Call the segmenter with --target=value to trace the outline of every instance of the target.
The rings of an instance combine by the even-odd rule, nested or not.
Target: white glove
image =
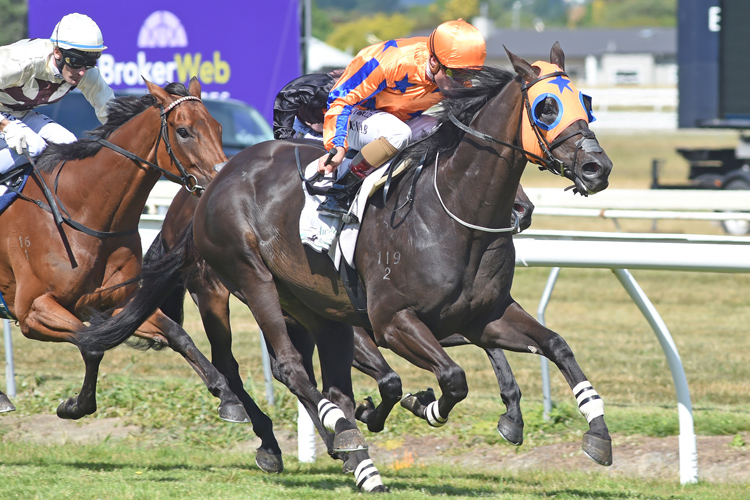
[[[29,133],[36,135],[31,129],[21,124],[21,122],[9,120],[2,131],[2,135],[9,148],[15,150],[19,155],[23,154],[24,149],[28,149],[28,145],[30,141]]]

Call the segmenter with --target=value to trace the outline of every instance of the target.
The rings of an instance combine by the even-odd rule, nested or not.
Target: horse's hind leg
[[[367,398],[364,403],[359,403],[355,413],[357,419],[367,424],[368,430],[372,432],[379,432],[383,430],[385,421],[393,408],[401,399],[403,394],[401,380],[397,373],[391,368],[366,330],[359,328],[354,328],[354,368],[376,380],[381,398],[381,403],[376,407],[371,398]]]
[[[611,439],[604,418],[604,403],[579,366],[572,351],[565,340],[558,334],[541,325],[518,304],[513,302],[508,307],[501,318],[487,325],[478,342],[483,346],[505,348],[520,352],[530,352],[543,355],[556,364],[567,381],[577,400],[580,411],[589,422],[589,430],[584,434],[582,447],[587,456],[601,465],[611,465],[612,461]]]
[[[274,434],[272,421],[257,405],[250,395],[245,391],[238,364],[232,352],[232,335],[229,317],[229,291],[216,280],[206,278],[192,281],[189,285],[191,296],[198,307],[207,337],[211,345],[213,365],[226,377],[231,391],[239,398],[251,419],[254,433],[261,439],[261,445],[256,451],[256,463],[264,472],[279,473],[283,471],[282,453]],[[175,313],[176,308],[170,308]]]
[[[8,396],[0,391],[0,413],[10,412],[16,410],[15,406],[13,405]]]
[[[188,334],[176,323],[164,315],[161,311],[157,310],[139,329],[147,333],[154,330],[164,335],[172,349],[182,355],[201,378],[211,394],[220,399],[221,403],[218,410],[221,419],[231,422],[249,422],[250,418],[238,397],[231,391],[227,379],[208,360],[197,348]]]
[[[351,363],[345,364],[340,361],[344,352],[350,360],[354,353],[354,344],[351,326],[325,321],[312,331],[317,344],[322,376],[323,394],[343,411],[345,416],[351,423],[355,425],[355,403],[351,378]],[[351,452],[344,458],[344,472],[354,472],[357,486],[366,492],[385,491],[381,476],[369,456],[366,450]]]

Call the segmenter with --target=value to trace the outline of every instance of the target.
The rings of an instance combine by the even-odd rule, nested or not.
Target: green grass
[[[113,416],[142,429],[141,433],[121,441],[113,439],[98,445],[42,444],[10,440],[7,425],[0,430],[0,498],[150,498],[339,498],[356,494],[353,478],[340,474],[340,465],[323,456],[313,465],[299,464],[289,452],[285,457],[286,471],[276,477],[261,473],[253,463],[251,427],[221,423],[216,414],[217,403],[181,357],[172,351],[142,352],[121,346],[105,356],[100,376],[97,413],[83,421]],[[609,270],[563,268],[546,313],[546,325],[565,336],[585,373],[605,400],[607,424],[616,436],[673,436],[679,433],[676,395],[666,359],[651,328]],[[750,423],[749,302],[750,275],[635,270],[633,274],[664,320],[680,352],[692,397],[696,434],[734,436],[733,447],[746,450]],[[488,498],[737,499],[750,497],[750,485],[699,484],[680,488],[678,481],[650,481],[616,478],[599,473],[531,472],[516,474],[444,467],[380,468],[394,498]],[[397,406],[381,434],[364,433],[369,443],[385,447],[419,436],[458,437],[459,451],[484,443],[513,450],[495,432],[496,419],[503,410],[493,372],[482,350],[469,346],[447,351],[467,373],[470,396],[456,407],[447,426],[432,430]],[[84,367],[74,346],[29,341],[13,329],[18,391],[15,416],[53,415],[59,401],[79,391]],[[544,444],[578,441],[587,428],[560,373],[551,365],[553,409],[551,421],[543,420],[538,356],[509,352],[508,357],[523,392],[522,406],[526,423],[524,450]],[[669,182],[684,180],[687,169],[673,152],[674,147],[731,145],[736,136],[716,133],[683,132],[659,135],[599,135],[616,164],[611,187],[648,188],[651,156],[668,156]],[[275,382],[276,407],[266,405],[257,328],[247,308],[232,300],[234,348],[248,391],[273,419],[278,432],[294,432],[297,403],[285,388]],[[549,270],[534,268],[517,269],[512,294],[530,313],[535,314]],[[385,351],[386,359],[402,377],[406,392],[437,386],[434,376]],[[204,354],[209,351],[195,307],[188,305],[185,325]],[[527,185],[566,187],[564,181],[529,167],[522,181]],[[370,395],[378,400],[375,382],[356,372],[352,374],[357,399]],[[534,227],[569,227],[560,219],[535,217]],[[695,226],[683,222],[669,231],[698,232]],[[705,226],[705,231],[721,232],[717,227]]]
[[[192,500],[244,498],[255,499],[318,499],[347,498],[358,494],[351,478],[340,473],[340,468],[329,461],[312,464],[289,463],[281,475],[266,475],[253,466],[251,457],[241,453],[203,450],[178,445],[158,448],[141,448],[117,446],[107,443],[95,446],[63,446],[54,448],[32,445],[18,447],[2,442],[0,446],[0,475],[3,479],[2,499],[97,499],[101,498],[154,500],[188,498]],[[447,499],[493,498],[500,499],[569,499],[738,500],[746,498],[750,491],[747,485],[718,485],[702,483],[684,486],[664,482],[609,478],[599,474],[527,472],[521,474],[472,471],[436,466],[386,470],[391,498],[409,500],[434,496]]]

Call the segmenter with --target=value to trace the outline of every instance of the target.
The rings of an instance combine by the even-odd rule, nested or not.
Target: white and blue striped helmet
[[[65,16],[58,22],[50,38],[54,45],[61,49],[82,51],[83,52],[100,52],[107,48],[103,43],[103,39],[101,31],[97,24],[89,17],[85,15],[77,13],[73,13]]]

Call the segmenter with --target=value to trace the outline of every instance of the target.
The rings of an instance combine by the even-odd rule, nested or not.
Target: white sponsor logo
[[[155,48],[186,47],[188,44],[187,34],[179,18],[174,14],[168,11],[163,10],[154,12],[144,21],[139,33],[137,46],[140,48]]]

